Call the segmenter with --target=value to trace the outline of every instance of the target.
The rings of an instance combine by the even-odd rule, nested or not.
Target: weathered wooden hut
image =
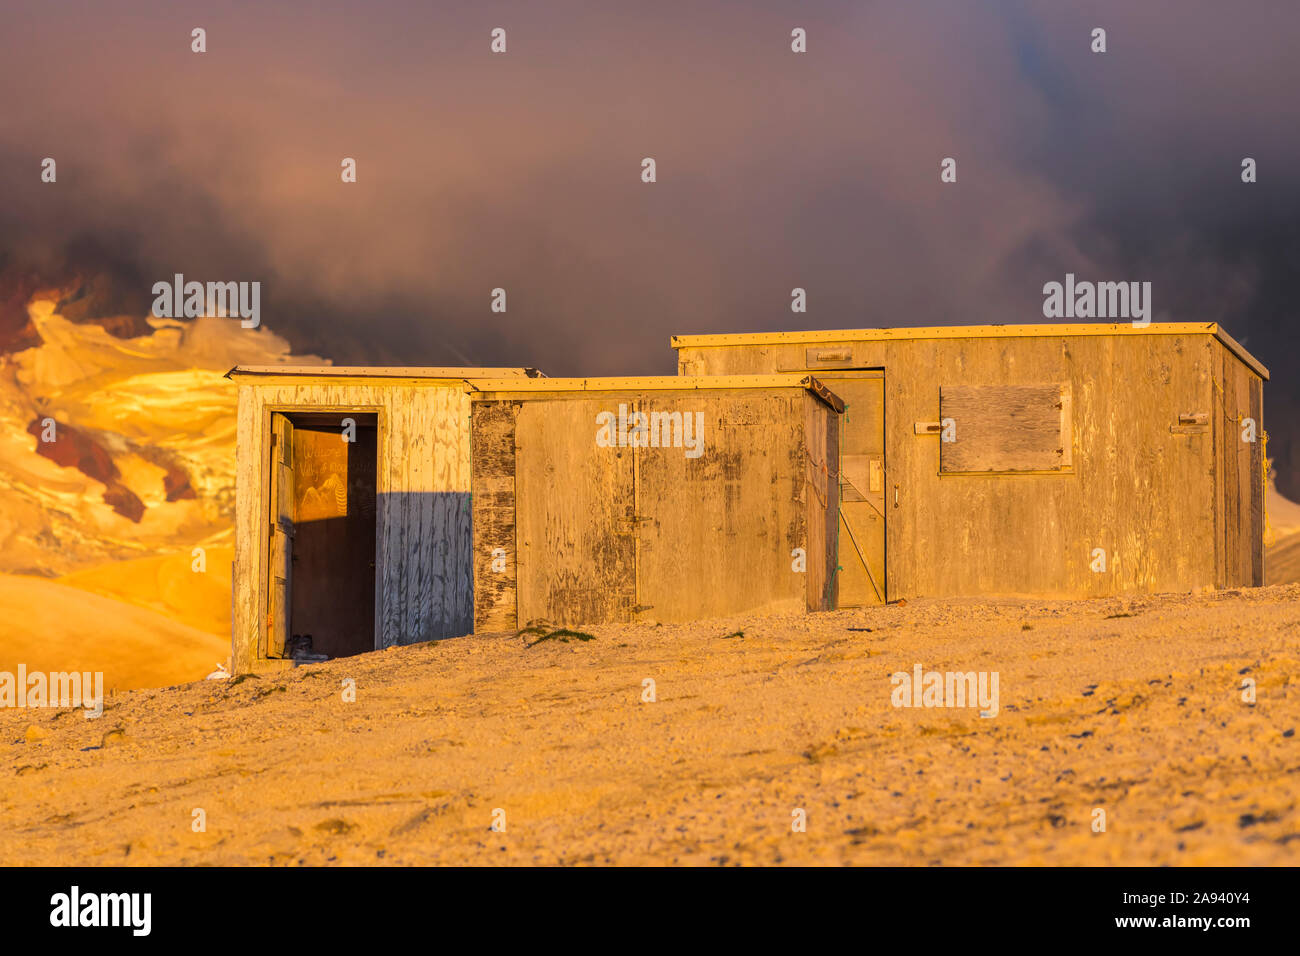
[[[1266,368],[1216,324],[1166,323],[1139,328],[1131,324],[942,327],[675,336],[681,376],[810,372],[842,398],[846,407],[841,448],[839,564],[839,605],[848,606],[919,596],[1012,595],[1081,596],[1262,585],[1265,461],[1262,402]]]
[[[526,369],[271,367],[238,367],[228,374],[238,384],[238,439],[232,657],[236,674],[286,666],[313,653],[334,657],[483,630],[501,630],[538,617],[573,624],[613,621],[677,621],[741,611],[831,607],[834,602],[834,538],[840,400],[810,376],[551,380]]]
[[[766,375],[684,378],[517,379],[474,383],[472,445],[475,630],[504,631],[540,618],[559,623],[676,622],[744,612],[822,609],[834,606],[834,538],[840,400],[810,375]]]
[[[236,674],[291,665],[295,635],[311,635],[309,650],[332,657],[470,632],[473,620],[470,511],[470,380],[475,376],[526,382],[535,370],[498,368],[365,368],[269,366],[235,368],[228,375],[238,386],[236,525],[233,607],[232,668]]]

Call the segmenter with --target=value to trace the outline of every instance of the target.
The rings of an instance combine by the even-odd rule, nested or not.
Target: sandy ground
[[[516,635],[472,636],[309,666],[279,675],[114,694],[98,721],[67,711],[0,711],[0,864],[604,864],[1294,864],[1300,861],[1300,684],[1300,585],[1250,591],[1077,602],[922,602],[869,610],[666,626],[599,626],[592,640],[527,645]],[[1001,710],[991,719],[972,709],[902,709],[891,706],[891,672],[925,669],[998,671]],[[1257,702],[1242,702],[1243,679],[1257,682]],[[794,808],[806,811],[807,832],[792,832]],[[343,680],[355,680],[356,702],[342,699]],[[1097,808],[1107,812],[1104,833],[1091,829]],[[655,681],[656,701],[642,702],[646,678]],[[193,832],[196,808],[206,814],[206,832]],[[490,830],[496,809],[504,812],[505,832]]]

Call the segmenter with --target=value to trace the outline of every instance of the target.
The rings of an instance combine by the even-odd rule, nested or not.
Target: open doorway
[[[817,369],[814,375],[845,402],[841,440],[840,497],[838,539],[839,570],[837,607],[844,608],[885,604],[887,598],[886,537],[888,503],[885,454],[885,398],[883,369]]]
[[[307,661],[349,656],[374,649],[376,523],[377,413],[340,412],[336,413],[272,413],[270,571],[267,657]]]

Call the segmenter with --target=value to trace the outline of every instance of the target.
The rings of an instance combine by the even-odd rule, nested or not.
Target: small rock
[[[27,743],[39,742],[46,739],[50,733],[37,725],[33,724],[27,727],[25,733],[25,739]]]

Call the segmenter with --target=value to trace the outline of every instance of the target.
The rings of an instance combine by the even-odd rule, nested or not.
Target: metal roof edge
[[[1056,336],[1062,335],[1165,334],[1212,333],[1216,327],[1216,323],[1154,323],[1140,328],[1126,322],[1116,323],[1006,325],[989,325],[810,330],[775,332],[672,335],[670,340],[673,348],[766,344],[790,344],[853,341],[878,341],[919,339]]]
[[[785,345],[847,342],[963,338],[1033,337],[1096,335],[1187,334],[1212,334],[1246,365],[1267,381],[1269,377],[1268,369],[1216,323],[1172,322],[1151,324],[1139,327],[1130,323],[1117,323],[908,327],[777,332],[671,335],[670,342],[672,349],[720,347],[747,345]]]
[[[292,377],[416,379],[459,381],[479,378],[532,380],[546,377],[538,369],[527,367],[400,367],[366,366],[251,365],[234,367],[224,376],[233,379],[243,377]]]
[[[477,393],[545,393],[644,390],[669,391],[685,391],[703,389],[744,388],[789,388],[798,387],[813,391],[830,391],[806,371],[749,375],[605,377],[514,379],[472,379],[472,390]]]
[[[1268,369],[1220,326],[1216,322],[1213,335],[1241,361],[1265,381],[1271,379]]]

